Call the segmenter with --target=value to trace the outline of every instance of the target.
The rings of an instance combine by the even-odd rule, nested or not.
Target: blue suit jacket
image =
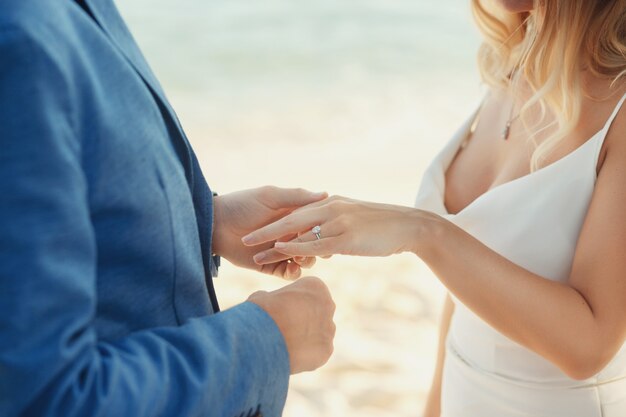
[[[201,416],[280,415],[287,391],[289,363],[284,341],[273,320],[257,306],[248,302],[218,314],[210,273],[216,269],[211,254],[212,196],[175,114],[111,0],[89,0],[82,5],[72,0],[0,0],[0,417],[23,416]]]

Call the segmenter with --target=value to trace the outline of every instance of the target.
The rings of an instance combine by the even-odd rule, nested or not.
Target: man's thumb
[[[304,206],[324,199],[328,197],[327,192],[313,192],[300,188],[293,188],[291,189],[278,189],[274,199],[274,202],[277,206],[285,208],[294,208]]]

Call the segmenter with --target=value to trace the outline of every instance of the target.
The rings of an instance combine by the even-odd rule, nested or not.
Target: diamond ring
[[[311,229],[311,231],[316,237],[319,241],[321,238],[321,227],[318,225]]]

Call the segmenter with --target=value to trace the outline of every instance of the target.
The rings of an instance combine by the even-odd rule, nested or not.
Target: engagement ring
[[[316,237],[319,241],[321,238],[321,227],[318,225],[311,229],[311,231]]]

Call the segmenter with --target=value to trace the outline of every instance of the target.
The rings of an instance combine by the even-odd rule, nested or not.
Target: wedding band
[[[321,227],[318,225],[311,229],[311,231],[316,237],[319,241],[321,238]]]

